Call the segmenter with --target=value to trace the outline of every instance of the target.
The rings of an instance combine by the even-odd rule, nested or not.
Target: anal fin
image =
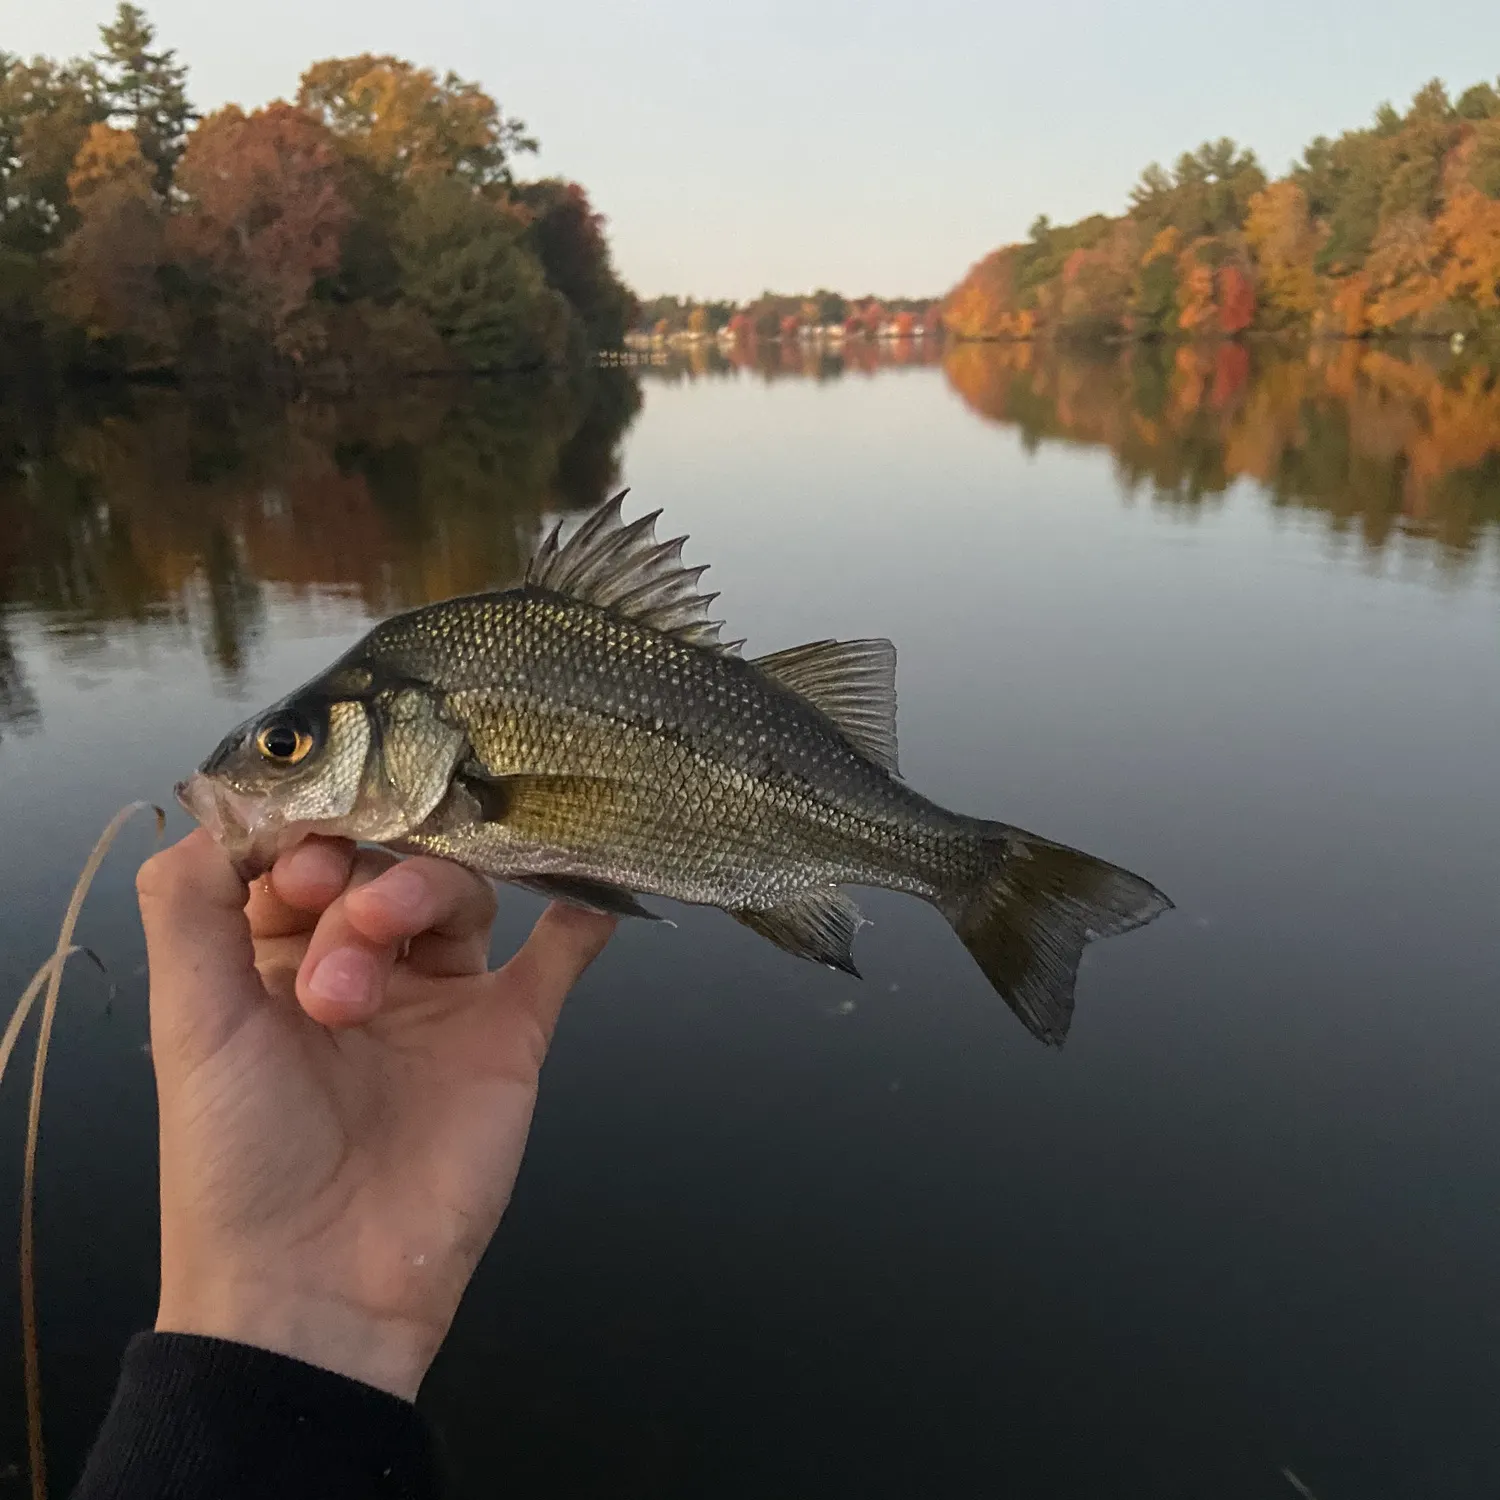
[[[853,901],[837,887],[819,886],[797,893],[769,908],[741,909],[729,913],[743,924],[791,954],[857,977],[859,973],[852,959],[852,941],[863,919]]]

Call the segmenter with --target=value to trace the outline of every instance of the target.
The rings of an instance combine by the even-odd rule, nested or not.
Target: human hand
[[[143,865],[138,884],[151,976],[150,1022],[160,1115],[162,1280],[157,1329],[226,1338],[283,1353],[413,1399],[512,1191],[523,1154],[542,1062],[565,994],[608,940],[613,920],[554,904],[506,966],[490,973],[486,955],[496,899],[488,884],[455,864],[422,856],[401,861],[335,840],[311,839],[284,856],[248,891],[216,844],[200,829]]]

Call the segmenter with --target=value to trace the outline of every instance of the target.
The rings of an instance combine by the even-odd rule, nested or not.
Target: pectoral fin
[[[455,777],[449,798],[424,824],[394,846],[402,851],[431,853],[455,860],[484,875],[529,889],[545,897],[605,915],[664,920],[640,904],[631,890],[578,870],[579,858],[568,855],[569,834],[577,819],[570,810],[596,801],[604,784],[576,777],[514,776],[494,778],[472,763]]]
[[[805,890],[769,908],[743,909],[730,912],[738,921],[790,953],[859,978],[859,972],[852,961],[852,941],[863,920],[856,906],[839,888],[828,886]]]

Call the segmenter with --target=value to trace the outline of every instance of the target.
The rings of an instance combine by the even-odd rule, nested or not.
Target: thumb
[[[247,886],[235,873],[227,856],[206,832],[200,829],[143,863],[137,877],[137,891],[146,940],[150,981],[150,1014],[153,1057],[158,1065],[176,1063],[190,1068],[214,1053],[263,999],[246,911]]]
[[[533,1024],[537,1045],[536,1064],[540,1066],[568,992],[606,945],[616,926],[616,919],[555,901],[542,914],[525,943],[505,965],[489,977],[492,984],[521,1008]]]

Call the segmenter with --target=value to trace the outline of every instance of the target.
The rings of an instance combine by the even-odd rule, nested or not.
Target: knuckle
[[[527,1012],[518,1023],[516,1044],[527,1061],[533,1073],[539,1073],[545,1061],[552,1038],[552,1029],[537,1015]]]
[[[136,889],[138,899],[142,905],[159,905],[172,900],[183,887],[186,876],[182,858],[175,847],[156,852],[142,863],[136,874]]]

